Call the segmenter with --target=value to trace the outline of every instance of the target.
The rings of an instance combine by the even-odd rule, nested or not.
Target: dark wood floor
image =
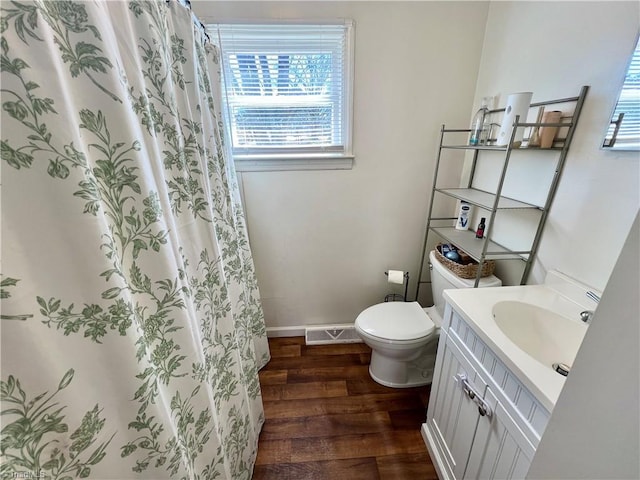
[[[266,420],[260,437],[259,448],[253,479],[282,480],[405,480],[435,480],[437,477],[420,433],[420,426],[425,420],[425,411],[428,400],[429,388],[391,389],[375,383],[368,374],[370,350],[364,343],[306,346],[302,337],[269,339],[272,359],[260,373]]]

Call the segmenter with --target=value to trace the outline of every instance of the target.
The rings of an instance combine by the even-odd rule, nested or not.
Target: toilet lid
[[[416,302],[386,302],[369,307],[357,317],[356,322],[360,329],[370,335],[389,340],[411,340],[428,336],[434,331],[435,325],[420,305]]]

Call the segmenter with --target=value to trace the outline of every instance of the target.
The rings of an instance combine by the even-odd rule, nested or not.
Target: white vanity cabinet
[[[422,433],[441,480],[456,479],[523,479],[526,475],[549,414],[522,385],[451,307],[447,304],[439,345],[426,423],[422,425]]]

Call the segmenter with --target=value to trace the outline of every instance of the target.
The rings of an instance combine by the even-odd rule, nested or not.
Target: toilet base
[[[371,363],[369,369],[369,373],[372,379],[381,385],[393,388],[408,388],[428,385],[432,383],[433,373],[433,363],[427,367],[417,365],[416,363],[403,361],[395,361],[391,360],[387,357],[383,357],[379,355],[372,351]]]

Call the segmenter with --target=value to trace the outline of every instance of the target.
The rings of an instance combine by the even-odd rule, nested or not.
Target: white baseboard
[[[271,338],[282,337],[304,337],[305,335],[306,326],[292,326],[288,327],[267,327],[267,337]]]

